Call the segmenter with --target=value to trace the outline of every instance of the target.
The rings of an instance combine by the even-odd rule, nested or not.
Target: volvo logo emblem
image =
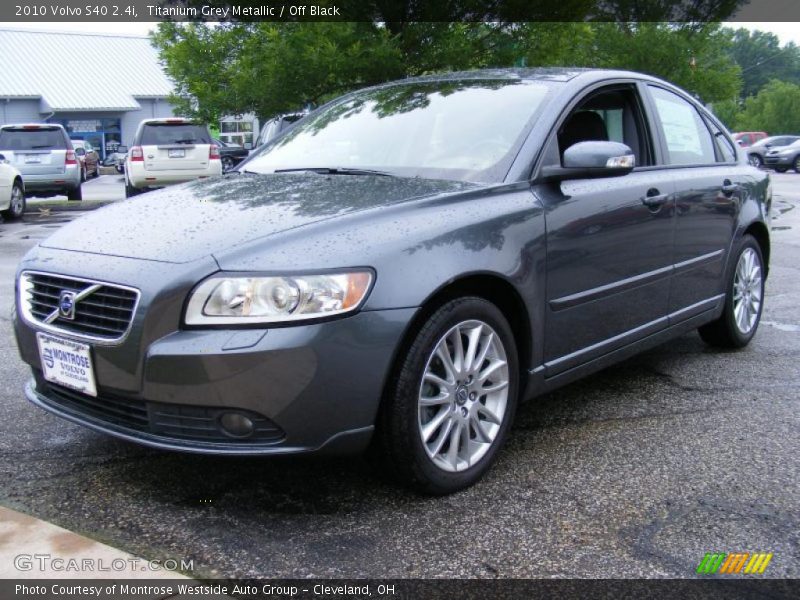
[[[75,300],[75,293],[71,291],[61,291],[59,298],[58,311],[60,317],[70,320],[74,320],[75,316],[76,301]]]
[[[468,395],[467,389],[464,387],[459,387],[456,392],[456,400],[457,404],[462,405],[467,401]]]

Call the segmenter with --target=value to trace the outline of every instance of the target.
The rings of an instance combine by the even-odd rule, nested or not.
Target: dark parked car
[[[747,165],[725,128],[687,93],[657,79],[625,71],[561,70],[500,70],[423,77],[354,92],[318,109],[225,176],[174,186],[93,212],[69,224],[30,251],[19,266],[16,334],[21,354],[34,372],[25,394],[37,406],[95,430],[156,448],[231,455],[357,452],[368,448],[404,481],[427,493],[448,493],[474,483],[492,463],[509,432],[518,403],[696,328],[711,345],[732,348],[746,346],[758,329],[770,250],[768,218],[771,193],[769,174]]]
[[[217,139],[213,139],[214,143],[217,144],[221,162],[222,164],[223,172],[227,172],[231,170],[249,155],[249,151],[243,147],[239,145],[222,141]]]
[[[750,164],[756,167],[761,167],[764,165],[766,153],[770,150],[789,145],[800,139],[800,136],[787,135],[781,136],[772,136],[761,140],[748,147],[746,151]]]
[[[786,172],[790,168],[794,169],[797,173],[800,173],[800,139],[786,146],[772,148],[766,153],[764,162],[766,166],[771,168],[780,173]]]
[[[96,150],[92,147],[90,143],[82,140],[71,140],[74,149],[81,168],[81,177],[82,181],[88,180],[89,174],[93,177],[100,177],[100,157]]]

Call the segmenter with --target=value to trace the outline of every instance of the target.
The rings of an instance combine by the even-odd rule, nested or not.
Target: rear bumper
[[[210,161],[208,168],[203,169],[189,170],[165,170],[161,171],[145,170],[143,163],[133,163],[129,161],[125,163],[125,169],[127,173],[127,178],[131,185],[136,188],[162,187],[186,182],[201,178],[217,176],[222,174],[221,160]]]
[[[81,172],[78,166],[68,167],[64,173],[51,174],[41,175],[43,174],[32,175],[22,174],[26,192],[41,191],[51,191],[55,192],[67,189],[75,189],[81,185]]]

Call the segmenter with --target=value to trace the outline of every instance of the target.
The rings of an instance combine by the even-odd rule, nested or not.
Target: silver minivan
[[[21,173],[27,195],[42,196],[65,195],[71,200],[81,200],[81,168],[70,140],[64,128],[57,124],[14,124],[0,127],[0,153]]]

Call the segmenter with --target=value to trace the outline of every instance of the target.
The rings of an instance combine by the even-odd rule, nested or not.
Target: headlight
[[[273,323],[320,318],[352,312],[360,306],[365,298],[372,281],[372,273],[368,271],[358,271],[335,274],[325,274],[301,276],[257,276],[215,275],[201,283],[192,293],[188,304],[185,319],[186,325],[212,325]]]

